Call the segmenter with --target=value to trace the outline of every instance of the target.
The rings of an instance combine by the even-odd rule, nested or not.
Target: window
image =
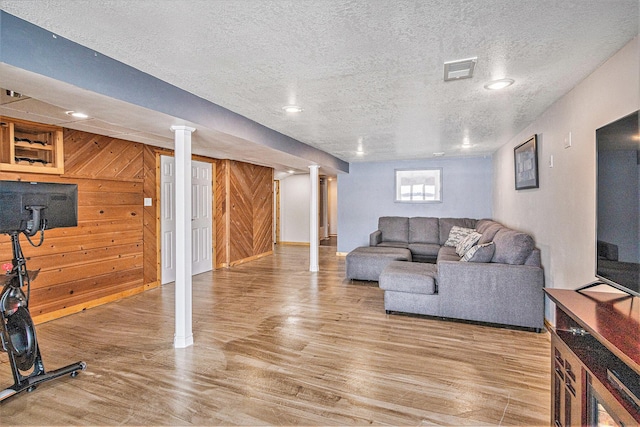
[[[406,203],[438,203],[442,202],[442,168],[435,168],[431,169],[409,170],[395,170],[395,186],[396,190],[395,201]]]

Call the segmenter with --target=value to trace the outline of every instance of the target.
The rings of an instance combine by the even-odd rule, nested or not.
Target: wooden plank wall
[[[36,322],[42,322],[134,294],[159,285],[159,264],[160,260],[157,175],[159,171],[159,153],[172,155],[165,149],[69,129],[64,129],[65,172],[62,176],[28,173],[14,173],[0,172],[0,180],[18,180],[71,183],[78,184],[79,227],[47,230],[43,247],[35,248],[20,238],[29,270],[41,269],[40,275],[32,284],[30,310]],[[273,169],[235,161],[198,158],[216,164],[214,213],[216,268],[233,266],[272,253],[273,191]],[[0,264],[12,259],[9,236],[0,235]],[[152,199],[152,206],[143,207],[144,198]]]
[[[0,173],[0,179],[71,183],[78,184],[78,227],[46,230],[44,244],[37,248],[32,247],[23,237],[21,241],[24,254],[28,257],[27,267],[32,270],[41,269],[40,275],[32,284],[30,310],[35,319],[41,321],[78,311],[108,301],[139,292],[144,289],[143,272],[143,145],[83,132],[64,129],[65,169],[64,176],[23,173]],[[11,259],[11,247],[9,237],[2,235],[0,239],[0,260],[4,262]]]
[[[217,266],[231,266],[273,253],[273,169],[241,162],[225,160],[219,162],[217,166],[216,187],[216,198],[220,220],[217,224]]]

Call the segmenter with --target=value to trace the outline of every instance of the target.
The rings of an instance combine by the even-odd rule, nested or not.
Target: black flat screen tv
[[[10,234],[14,232],[24,232],[31,228],[35,230],[77,226],[77,184],[50,183],[17,181],[0,181],[0,233]],[[41,218],[39,224],[29,224],[33,219],[33,206],[39,208]]]
[[[636,296],[640,296],[640,140],[639,127],[640,111],[635,112],[596,130],[597,160],[597,211],[596,276],[605,283]]]

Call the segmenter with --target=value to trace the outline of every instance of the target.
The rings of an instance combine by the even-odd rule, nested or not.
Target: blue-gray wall
[[[377,229],[377,221],[379,216],[407,216],[456,217],[487,218],[492,216],[492,190],[493,166],[491,156],[469,158],[416,160],[397,162],[351,163],[349,174],[338,174],[338,252],[348,252],[359,246],[368,245],[369,234]],[[394,203],[395,187],[394,189],[395,169],[443,168],[443,202],[422,204]]]

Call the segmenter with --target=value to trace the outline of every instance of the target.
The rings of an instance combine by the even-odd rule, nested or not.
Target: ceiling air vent
[[[447,62],[444,63],[444,80],[447,81],[458,80],[472,77],[475,65],[477,61],[477,57],[467,59]]]

